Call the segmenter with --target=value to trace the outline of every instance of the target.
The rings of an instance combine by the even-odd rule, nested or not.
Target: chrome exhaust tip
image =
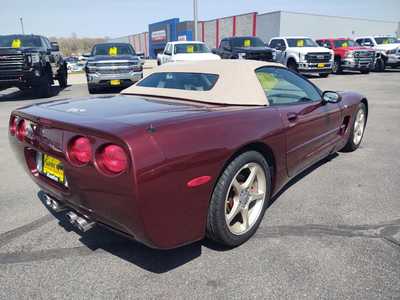
[[[73,212],[68,212],[66,215],[66,217],[70,223],[75,225],[76,220],[78,219],[78,215]]]
[[[80,231],[85,232],[89,230],[95,226],[95,222],[91,222],[81,217],[78,217],[76,220],[75,224]]]
[[[53,206],[52,205],[52,198],[46,194],[44,197],[45,197],[45,204],[49,207]]]
[[[45,198],[45,202],[46,206],[47,206],[53,210],[53,211],[58,212],[62,211],[66,209],[66,207],[59,202],[54,199],[48,195],[46,193]]]

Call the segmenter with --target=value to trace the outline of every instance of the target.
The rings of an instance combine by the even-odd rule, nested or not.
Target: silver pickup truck
[[[127,43],[102,43],[94,46],[85,68],[89,93],[97,93],[100,88],[106,88],[117,87],[124,88],[129,86],[140,80],[143,76],[143,66],[142,61],[136,54],[132,46]]]

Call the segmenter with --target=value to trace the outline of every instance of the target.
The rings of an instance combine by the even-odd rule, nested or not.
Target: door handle
[[[293,123],[294,122],[298,119],[298,114],[296,113],[288,113],[287,116],[288,121]]]

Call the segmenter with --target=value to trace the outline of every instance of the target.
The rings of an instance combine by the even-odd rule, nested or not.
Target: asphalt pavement
[[[244,245],[232,250],[223,249],[206,240],[172,251],[158,251],[118,236],[102,228],[96,228],[84,234],[79,233],[68,224],[63,214],[52,215],[42,204],[39,191],[18,164],[8,144],[8,122],[10,112],[15,108],[42,101],[15,89],[0,91],[0,299],[52,298],[141,299],[147,298],[168,299],[201,299],[210,298],[229,299],[274,298],[317,299],[400,299],[400,69],[366,75],[351,74],[312,79],[322,90],[355,90],[367,95],[370,106],[369,118],[363,145],[355,153],[338,153],[312,167],[290,182],[269,208],[256,235]],[[54,88],[55,96],[50,100],[88,97],[85,84],[73,84],[62,90]]]

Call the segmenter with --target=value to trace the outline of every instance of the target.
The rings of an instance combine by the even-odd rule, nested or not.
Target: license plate
[[[322,63],[318,63],[317,67],[320,68],[324,68],[325,66],[326,65]]]
[[[116,86],[121,84],[120,80],[111,80],[110,83],[111,84],[109,85]]]
[[[45,176],[59,183],[64,184],[65,180],[64,171],[63,166],[61,161],[53,157],[46,154],[43,154],[43,159],[42,164],[43,162],[42,172]]]

